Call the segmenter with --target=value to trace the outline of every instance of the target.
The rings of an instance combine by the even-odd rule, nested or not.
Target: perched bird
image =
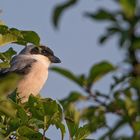
[[[18,83],[17,88],[17,94],[18,92],[20,99],[21,97],[21,102],[27,102],[30,95],[31,94],[35,95],[34,96],[38,95],[40,91],[45,83],[48,77],[48,69],[51,63],[61,63],[60,59],[54,55],[53,51],[49,48],[45,46],[43,46],[35,47],[34,45],[30,45],[26,47],[17,55],[12,58],[11,62],[11,66],[10,68],[2,69],[0,71],[0,76],[9,74],[10,73],[15,73],[21,75],[22,75],[22,77]]]

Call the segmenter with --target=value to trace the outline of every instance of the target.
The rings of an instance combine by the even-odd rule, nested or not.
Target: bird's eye
[[[47,50],[42,50],[42,53],[47,54],[48,53]]]

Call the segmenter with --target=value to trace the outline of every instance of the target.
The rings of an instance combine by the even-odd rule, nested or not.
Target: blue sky
[[[83,0],[79,1],[79,4],[67,10],[63,15],[60,22],[60,26],[59,30],[55,30],[55,29],[52,25],[51,19],[53,8],[58,4],[67,0],[54,0],[56,1],[50,0],[0,0],[0,8],[2,11],[1,18],[9,27],[13,27],[24,30],[31,30],[35,31],[40,35],[42,44],[47,45],[54,50],[55,54],[61,58],[62,62],[59,66],[64,67],[71,70],[77,74],[83,73],[87,73],[90,67],[94,64],[103,60],[108,60],[114,64],[119,64],[123,57],[124,52],[117,49],[117,40],[112,38],[109,42],[101,46],[97,40],[100,35],[104,33],[107,23],[102,23],[94,22],[87,18],[83,16],[84,12],[91,11],[95,11],[99,8],[104,7],[108,9],[113,10],[119,8],[110,0],[87,0],[89,1]],[[41,93],[45,97],[50,97],[54,99],[60,99],[68,95],[72,90],[76,90],[81,91],[76,85],[64,78],[54,73],[50,72],[49,74],[49,78]],[[109,76],[108,76],[100,82],[95,86],[96,89],[100,89],[102,91],[108,91],[111,80]],[[60,138],[57,131],[52,128],[48,133],[48,136],[54,140],[59,140]],[[12,47],[18,51],[24,47],[15,45],[10,45]],[[7,46],[0,49],[0,51],[6,50],[9,45]],[[96,139],[98,136],[96,134]],[[66,135],[66,140],[68,139]]]

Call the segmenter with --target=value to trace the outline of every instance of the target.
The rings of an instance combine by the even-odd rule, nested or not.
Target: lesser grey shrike
[[[60,59],[54,55],[53,51],[49,48],[45,46],[41,45],[43,46],[35,47],[34,45],[30,45],[26,47],[19,53],[19,54],[13,57],[10,64],[11,64],[10,68],[1,69],[0,72],[0,76],[2,75],[6,75],[10,73],[15,73],[21,75],[22,75],[22,77],[19,81],[17,87],[17,93],[18,93],[22,103],[28,101],[29,96],[32,94],[35,96],[39,94],[39,93],[46,81],[48,77],[48,69],[51,63],[61,63]]]

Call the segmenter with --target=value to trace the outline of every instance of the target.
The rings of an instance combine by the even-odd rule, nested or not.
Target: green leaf
[[[73,137],[77,131],[77,130],[79,126],[80,116],[80,112],[76,109],[74,104],[70,104],[67,108],[64,108],[65,118],[68,128],[69,132],[71,137]]]
[[[51,125],[55,125],[57,129],[60,129],[61,131],[62,140],[63,140],[65,131],[65,127],[62,122],[62,110],[59,104],[54,100],[47,98],[46,99],[42,99],[43,104],[44,108],[45,115],[44,120],[46,129]]]
[[[80,78],[82,77],[79,77],[74,74],[68,70],[63,68],[56,67],[52,67],[51,70],[56,72],[60,74],[65,77],[74,82],[80,86],[83,86],[84,81],[83,83],[83,79]]]
[[[124,110],[127,108],[125,108],[125,104],[124,100],[120,99],[121,98],[117,98],[114,100],[110,103],[109,102],[108,108],[110,112],[121,112],[121,114],[124,114]]]
[[[115,14],[114,14],[111,12],[107,11],[103,9],[98,10],[96,13],[91,13],[89,12],[85,13],[85,16],[91,18],[91,19],[100,20],[98,21],[103,20],[111,20],[115,21]]]
[[[131,86],[140,90],[140,77],[136,77],[138,78],[133,78],[131,81]]]
[[[9,117],[13,117],[11,118],[15,117],[16,113],[16,110],[14,106],[9,100],[5,99],[1,99],[0,102],[0,113]]]
[[[0,139],[3,140],[4,139],[3,135],[0,135]]]
[[[7,33],[8,33],[8,27],[5,25],[0,25],[0,34],[3,35]]]
[[[77,102],[81,100],[86,100],[87,98],[87,97],[82,95],[81,93],[74,91],[75,92],[71,92],[70,95],[62,100],[60,100],[60,103],[64,106],[62,107],[67,108],[69,104]]]
[[[124,30],[122,29],[120,33],[119,42],[119,46],[122,47],[125,45],[126,41],[128,41],[129,37],[129,31],[128,30]]]
[[[22,40],[27,43],[32,43],[38,46],[40,43],[40,38],[36,32],[32,31],[21,31],[22,34],[24,39]]]
[[[8,126],[7,133],[9,134],[14,131],[15,131],[21,126],[20,119],[16,117],[16,118],[11,119],[9,123],[9,128]]]
[[[0,46],[3,46],[7,44],[12,43],[17,41],[17,37],[9,33],[8,34],[2,35],[0,33]]]
[[[32,117],[28,122],[30,125],[31,126],[38,129],[39,128],[43,128],[44,126],[44,121],[36,119],[37,118]]]
[[[107,28],[107,33],[99,38],[99,43],[103,44],[105,42],[116,33],[121,32],[121,30],[119,28],[115,27],[111,27]]]
[[[32,117],[37,119],[40,120],[44,120],[45,113],[43,103],[42,103],[40,98],[36,97],[35,97],[31,95],[29,98],[28,102],[27,103],[27,107],[28,107],[30,112],[32,113]]]
[[[111,35],[107,34],[102,36],[101,36],[99,40],[99,43],[103,44],[104,43],[105,43],[110,36]]]
[[[84,125],[84,126],[79,128],[76,133],[75,135],[75,139],[73,140],[82,140],[88,137],[91,133],[89,128],[89,124],[88,124]]]
[[[18,129],[18,134],[19,132],[20,136],[22,136],[26,138],[30,139],[34,140],[33,139],[37,140],[41,140],[42,138],[42,134],[38,132],[37,132],[34,130],[26,126],[23,126]]]
[[[16,53],[17,52],[12,49],[14,48],[9,48],[7,51],[2,53],[0,51],[0,58],[2,61],[6,61],[10,62],[10,61],[14,54],[15,56]]]
[[[120,4],[124,13],[126,17],[131,18],[133,18],[135,14],[136,10],[136,0],[120,0]]]
[[[62,140],[64,139],[64,135],[66,131],[65,128],[64,124],[60,123],[62,122],[57,121],[55,125],[57,128],[58,129],[59,128],[61,132],[61,134]]]
[[[28,117],[25,111],[22,107],[18,106],[17,111],[17,117],[20,118],[21,123],[22,125],[26,125],[28,121]]]
[[[140,38],[135,38],[135,40],[131,43],[133,43],[132,46],[135,50],[140,49]]]
[[[104,76],[110,72],[111,72],[116,69],[115,68],[113,65],[106,61],[102,61],[104,62],[101,62],[92,66],[92,68],[90,70],[88,78],[88,86],[91,87],[91,85]]]
[[[18,39],[18,35],[20,31],[14,28],[10,29],[6,26],[4,25],[0,25],[0,46],[2,46],[7,44],[16,42]]]
[[[15,74],[11,74],[7,75],[7,76],[0,79],[1,86],[0,87],[0,94],[2,99],[3,95],[5,97],[7,97],[7,93],[8,94],[14,90],[16,89],[17,84],[21,77],[19,75]]]
[[[1,62],[0,64],[0,68],[6,68],[10,67],[10,66],[9,62]]]
[[[8,28],[7,26],[3,25],[1,25],[0,28],[0,46],[5,45],[10,43],[14,43],[22,45],[27,45],[27,43],[31,43],[37,45],[41,44],[40,43],[40,39],[37,33],[33,31],[25,31],[19,30],[15,28]]]
[[[137,121],[133,122],[133,125],[136,132],[139,132],[140,128],[140,120],[135,120]]]
[[[43,104],[44,110],[46,115],[50,115],[50,116],[57,112],[58,110],[58,103],[57,105],[56,101],[49,99],[43,99]]]
[[[130,116],[134,116],[137,112],[137,106],[136,102],[132,99],[128,97],[126,97],[125,102],[125,106],[129,115]]]
[[[97,107],[91,106],[82,110],[82,116],[81,116],[83,120],[90,120],[88,121],[92,120],[96,113],[96,111]]]
[[[54,125],[58,128],[60,128],[62,136],[63,139],[64,135],[64,131],[65,133],[64,128],[62,122],[62,110],[60,106],[56,101],[49,98],[41,99],[37,97],[35,97],[31,95],[29,98],[29,100],[27,104],[27,107],[28,109],[31,113],[33,118],[37,120],[38,124],[37,125],[38,127],[42,127],[42,123],[44,120],[43,128],[44,126],[46,130],[48,129],[50,125]],[[31,124],[36,127],[35,124],[36,126],[35,122],[34,124]]]
[[[78,1],[79,0],[70,0],[68,1],[67,1],[55,7],[52,18],[53,23],[55,27],[58,27],[58,25],[60,18],[65,10],[76,4]]]
[[[5,135],[6,134],[6,130],[4,129],[0,129],[0,133],[1,135]]]
[[[82,110],[81,117],[81,118],[84,122],[88,122],[89,126],[89,129],[91,133],[95,132],[96,130],[104,126],[105,126],[106,122],[105,124],[106,120],[105,115],[105,108],[102,106],[97,107],[91,106],[89,107],[88,107]]]

